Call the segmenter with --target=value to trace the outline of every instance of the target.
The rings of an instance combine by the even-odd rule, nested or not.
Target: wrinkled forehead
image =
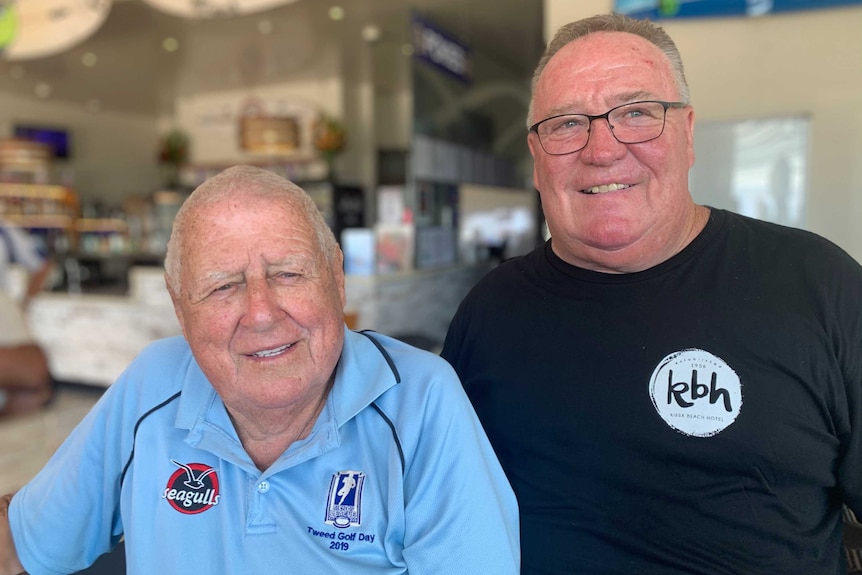
[[[659,48],[645,39],[633,34],[621,32],[596,32],[569,43],[557,52],[548,62],[537,85],[536,104],[544,110],[559,111],[574,105],[594,104],[600,107],[617,105],[635,99],[677,99],[678,95],[670,62]],[[600,113],[605,110],[591,110]]]
[[[285,195],[264,195],[252,192],[238,191],[238,192],[216,198],[209,202],[202,203],[195,206],[187,213],[187,223],[199,227],[209,227],[221,225],[234,225],[238,222],[250,221],[262,216],[268,216],[283,222],[287,225],[297,225],[310,226],[310,222],[297,201]]]
[[[313,225],[304,211],[296,202],[287,197],[276,196],[272,197],[243,194],[236,194],[211,203],[197,206],[187,214],[188,218],[185,233],[186,252],[194,250],[212,250],[217,245],[273,240],[280,240],[316,244],[316,236]]]

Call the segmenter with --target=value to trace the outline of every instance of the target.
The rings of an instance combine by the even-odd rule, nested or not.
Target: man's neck
[[[612,251],[581,245],[576,249],[567,249],[564,242],[554,243],[552,238],[551,246],[555,254],[568,263],[592,271],[611,274],[633,273],[649,269],[671,258],[687,247],[703,230],[709,218],[710,209],[693,203],[691,208],[681,225],[677,225],[678,232],[664,235],[658,234],[642,240],[646,244],[634,245]]]
[[[318,399],[290,413],[280,410],[267,410],[256,413],[253,417],[228,411],[243,447],[258,469],[264,470],[271,466],[291,445],[309,436],[319,415],[322,411],[334,380],[334,376]]]

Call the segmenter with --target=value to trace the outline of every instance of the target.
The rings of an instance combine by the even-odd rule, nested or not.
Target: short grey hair
[[[333,233],[314,201],[304,190],[292,182],[270,171],[250,165],[239,165],[227,169],[198,186],[183,203],[174,220],[164,262],[166,279],[175,295],[179,295],[181,291],[181,273],[183,262],[185,237],[188,226],[195,217],[198,208],[216,204],[239,192],[248,193],[289,204],[294,208],[298,208],[312,226],[319,246],[328,263],[335,263],[338,245]]]
[[[537,121],[533,116],[533,110],[536,88],[542,73],[550,59],[567,44],[593,33],[600,32],[622,32],[636,35],[655,45],[666,57],[670,64],[680,101],[686,104],[690,103],[690,94],[685,75],[681,56],[674,42],[663,28],[647,20],[634,19],[619,13],[597,15],[570,23],[561,27],[548,44],[533,74],[531,88],[531,96],[527,120],[528,127]]]

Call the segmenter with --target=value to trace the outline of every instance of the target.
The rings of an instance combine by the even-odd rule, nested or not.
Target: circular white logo
[[[738,376],[722,359],[706,351],[698,349],[687,349],[666,356],[655,369],[650,380],[650,395],[657,412],[670,427],[684,434],[697,437],[710,437],[722,431],[735,421],[742,407],[742,386]]]

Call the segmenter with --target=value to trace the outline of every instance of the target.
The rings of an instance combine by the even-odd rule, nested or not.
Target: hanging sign
[[[818,9],[862,4],[862,0],[614,0],[614,12],[628,15],[635,18],[655,20],[659,19],[749,16],[761,16],[766,14]]]
[[[472,61],[470,49],[453,38],[442,30],[414,15],[412,25],[414,57],[427,62],[462,82],[469,83],[471,78]]]

